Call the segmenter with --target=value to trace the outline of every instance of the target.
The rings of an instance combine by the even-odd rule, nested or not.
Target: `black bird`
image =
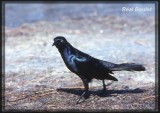
[[[93,78],[97,79],[102,80],[103,84],[103,90],[101,91],[106,91],[105,79],[116,81],[118,81],[116,78],[111,75],[112,73],[113,75],[113,71],[120,71],[124,70],[129,71],[143,71],[146,69],[142,65],[134,63],[128,63],[116,64],[98,59],[91,56],[75,48],[62,36],[58,36],[53,39],[54,41],[53,46],[55,45],[60,53],[64,62],[70,71],[71,71],[77,75],[82,79],[84,85],[85,91],[77,101],[77,104],[82,97],[88,98],[89,96],[88,92],[89,88],[88,84]]]

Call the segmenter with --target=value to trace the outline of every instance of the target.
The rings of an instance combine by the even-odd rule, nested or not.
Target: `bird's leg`
[[[103,84],[103,88],[102,92],[106,92],[106,87],[105,82],[106,81],[102,80]]]
[[[106,86],[108,86],[112,84],[114,82],[109,83],[106,85],[104,80],[102,80],[103,82],[103,88],[102,93],[106,92]]]
[[[88,81],[84,79],[82,79],[84,86],[85,90],[78,100],[77,100],[76,104],[78,104],[81,98],[84,97],[85,99],[89,97],[88,91],[89,87],[88,85]]]

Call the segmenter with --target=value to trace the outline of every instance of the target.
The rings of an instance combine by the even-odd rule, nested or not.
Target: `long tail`
[[[143,65],[134,63],[123,63],[121,64],[116,64],[110,69],[113,71],[120,71],[124,70],[129,71],[145,71],[145,67]]]

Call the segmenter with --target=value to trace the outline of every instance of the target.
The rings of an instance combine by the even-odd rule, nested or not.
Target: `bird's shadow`
[[[144,89],[136,88],[134,89],[129,89],[115,90],[106,90],[106,92],[104,92],[101,90],[89,90],[89,94],[96,95],[100,97],[105,97],[112,96],[114,94],[121,94],[136,93],[143,93],[147,90]],[[65,92],[81,96],[84,91],[84,89],[78,88],[74,89],[76,88],[58,88],[57,91]]]

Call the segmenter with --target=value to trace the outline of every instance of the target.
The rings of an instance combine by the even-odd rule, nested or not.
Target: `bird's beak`
[[[56,44],[54,43],[51,45],[54,46]]]

